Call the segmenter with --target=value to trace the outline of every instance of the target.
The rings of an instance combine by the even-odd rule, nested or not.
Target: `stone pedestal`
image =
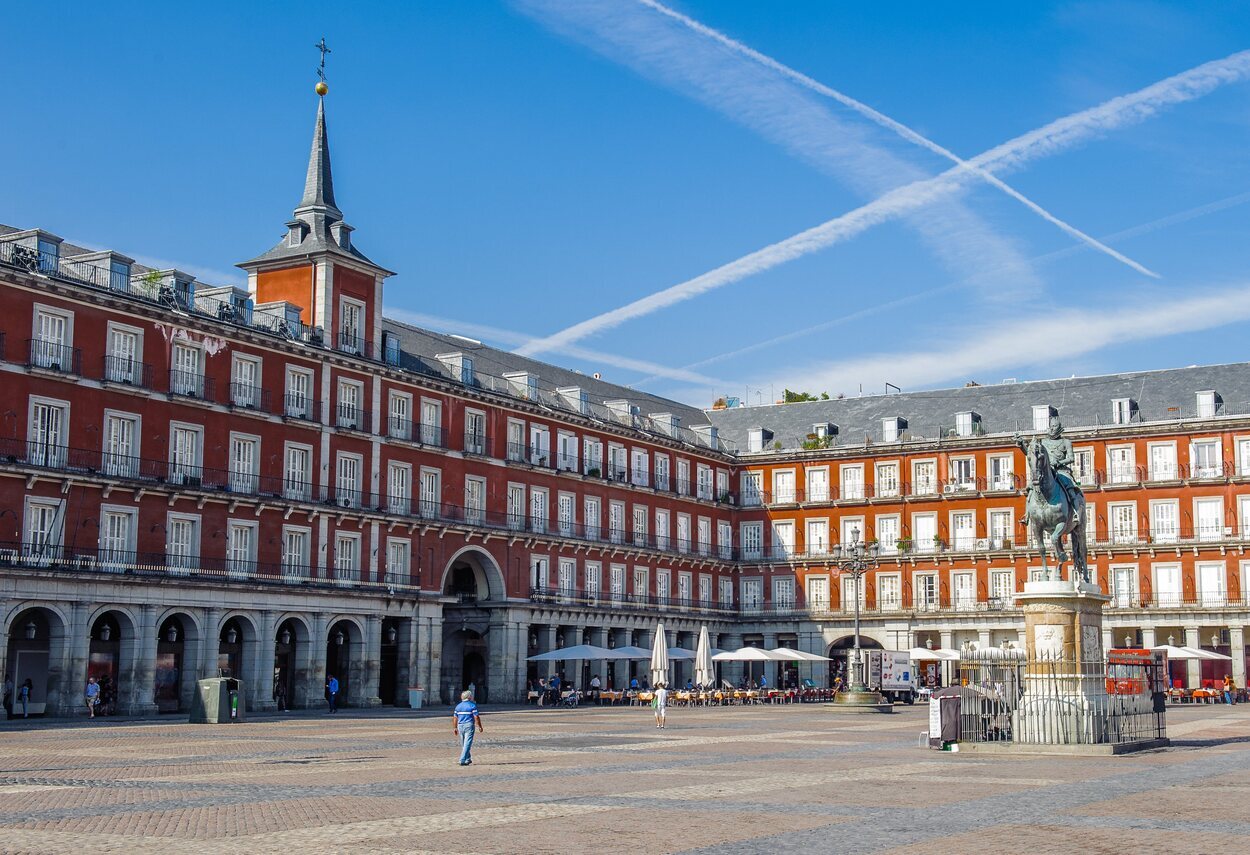
[[[1024,678],[1024,691],[1013,717],[1014,739],[1017,743],[1059,745],[1095,744],[1107,741],[1108,725],[1108,700],[1106,692],[1103,641],[1103,606],[1110,600],[1096,585],[1058,581],[1026,582],[1024,593],[1018,596],[1023,606],[1027,655]]]

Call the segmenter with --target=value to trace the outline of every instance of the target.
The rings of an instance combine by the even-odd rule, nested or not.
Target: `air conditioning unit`
[[[986,539],[978,539],[975,544],[975,548],[980,551],[983,551],[989,548],[989,541]]]
[[[957,485],[951,484],[943,485],[943,494],[953,494],[959,489]]]
[[[340,497],[337,502],[338,506],[344,508],[351,508],[353,505],[353,500],[349,497]]]
[[[1223,531],[1226,538],[1233,536],[1233,528],[1230,526],[1226,526]]]

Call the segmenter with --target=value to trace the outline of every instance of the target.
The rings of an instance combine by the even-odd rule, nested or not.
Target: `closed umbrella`
[[[713,662],[709,636],[706,625],[701,627],[696,649],[694,671],[694,683],[706,687],[712,687],[715,683],[715,667]]]
[[[669,662],[668,647],[663,622],[657,625],[650,663],[651,686],[657,686],[662,683],[667,684],[668,680]]]

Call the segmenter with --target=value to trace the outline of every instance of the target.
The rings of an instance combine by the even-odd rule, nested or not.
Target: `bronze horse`
[[[1073,491],[1074,503],[1052,468],[1048,451],[1036,438],[1028,445],[1027,456],[1030,472],[1030,484],[1026,504],[1026,523],[1034,541],[1039,545],[1044,579],[1048,581],[1057,581],[1063,579],[1062,568],[1069,557],[1063,548],[1063,537],[1069,537],[1073,567],[1072,580],[1090,581],[1086,558],[1085,531],[1085,499],[1078,489]],[[1055,555],[1056,563],[1053,573],[1047,561],[1048,542]]]

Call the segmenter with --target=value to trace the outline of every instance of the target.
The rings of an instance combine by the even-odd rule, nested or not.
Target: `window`
[[[710,501],[713,497],[712,492],[712,472],[710,468],[703,464],[698,464],[696,468],[697,488],[697,498]],[[793,490],[793,473],[791,473],[791,484]]]
[[[701,574],[698,581],[698,601],[701,606],[706,607],[711,604],[712,590],[712,580],[710,576],[706,574]]]
[[[1107,508],[1111,539],[1114,544],[1131,544],[1137,541],[1137,519],[1135,503],[1108,503]]]
[[[988,458],[990,483],[989,489],[1003,491],[1015,489],[1014,466],[1014,458],[1010,455],[996,455]]]
[[[742,501],[743,507],[751,507],[760,505],[763,492],[763,471],[748,471],[741,473],[740,480]],[[1246,441],[1249,446],[1250,441]]]
[[[691,551],[691,521],[688,515],[679,513],[677,517],[677,531],[678,551],[684,554]]]
[[[1010,548],[1013,541],[1013,515],[1011,510],[991,510],[988,515],[989,545],[991,549],[997,549]]]
[[[1226,578],[1227,574],[1225,564],[1221,562],[1208,562],[1196,564],[1196,574],[1197,592],[1199,604],[1205,607],[1222,607],[1226,601]]]
[[[525,422],[509,419],[507,423],[507,441],[506,456],[509,461],[520,462],[525,459]]]
[[[389,584],[405,584],[411,577],[411,541],[401,538],[388,538],[387,542],[386,563],[386,578]]]
[[[765,430],[756,428],[749,430],[748,436],[748,452],[759,452],[763,450],[763,446],[765,439]]]
[[[635,505],[633,508],[633,541],[635,546],[647,546],[648,509],[645,506]]]
[[[936,470],[936,461],[929,460],[913,462],[912,495],[932,495],[937,491]]]
[[[587,538],[591,540],[601,540],[602,511],[600,498],[587,496],[584,500],[584,522]]]
[[[340,349],[345,352],[359,354],[363,352],[363,346],[364,306],[358,302],[343,298],[341,302],[339,335]]]
[[[550,459],[550,432],[547,426],[530,423],[530,463],[537,466],[548,466]]]
[[[125,262],[111,259],[109,269],[109,286],[111,290],[126,291],[129,289],[129,284],[131,268],[129,264]]]
[[[437,447],[442,447],[442,421],[441,416],[442,408],[439,402],[422,398],[421,408],[420,443]]]
[[[348,508],[360,508],[362,504],[362,478],[363,462],[360,455],[339,453],[337,461],[336,478],[336,502],[339,507]]]
[[[680,459],[677,462],[677,479],[676,492],[683,495],[687,495],[691,492],[690,469],[690,465],[688,461]]]
[[[949,459],[949,479],[952,486],[959,490],[976,490],[974,458],[967,457]]]
[[[1175,480],[1178,476],[1176,447],[1174,443],[1152,443],[1149,447],[1149,476],[1152,481],[1162,481]]]
[[[412,396],[397,392],[391,392],[388,397],[388,436],[402,440],[409,440],[412,436]]]
[[[109,323],[104,369],[104,380],[131,385],[143,385],[143,379],[140,368],[141,358],[141,335],[138,330],[116,326]]]
[[[867,605],[865,596],[866,586],[861,586],[858,579],[850,576],[840,576],[842,605],[844,609],[853,610],[857,600],[861,610]]]
[[[473,476],[465,476],[464,511],[465,521],[471,524],[481,524],[485,523],[486,507],[486,479]]]
[[[671,525],[670,520],[670,512],[666,509],[656,509],[655,514],[655,536],[656,546],[658,549],[667,550],[671,547],[670,538]]]
[[[1108,449],[1109,482],[1113,484],[1134,483],[1136,478],[1134,446],[1115,446]]]
[[[441,474],[440,470],[422,467],[419,474],[420,481],[419,490],[420,515],[425,518],[438,518],[441,514]],[[524,488],[521,487],[521,507],[524,508]],[[512,486],[510,484],[510,500]]]
[[[311,393],[312,385],[312,372],[307,370],[288,367],[286,374],[286,389],[284,397],[284,411],[287,417],[303,419],[310,419],[314,418]]]
[[[63,521],[61,512],[62,503],[58,500],[27,498],[24,553],[29,558],[50,560],[59,556],[62,541]]]
[[[795,606],[795,578],[788,576],[773,579],[773,605],[778,610],[792,610]]]
[[[574,560],[561,558],[558,562],[557,578],[558,582],[559,595],[564,598],[571,598],[575,591],[576,562]]]
[[[953,604],[956,610],[972,610],[975,606],[974,574],[969,572],[959,572],[952,575]]]
[[[1237,438],[1236,447],[1237,461],[1236,459],[1237,473],[1240,477],[1250,475],[1250,438]]]
[[[794,554],[795,534],[795,527],[793,521],[779,521],[772,524],[772,556],[779,558],[788,558]]]
[[[1220,444],[1218,440],[1199,440],[1192,442],[1190,450],[1191,470],[1191,478],[1217,478],[1222,477],[1223,473]]]
[[[176,424],[172,424],[170,436],[170,480],[172,484],[199,488],[202,482],[202,427]]]
[[[1206,498],[1194,500],[1194,514],[1197,539],[1203,541],[1216,541],[1222,539],[1224,535],[1224,525],[1223,500],[1219,498]]]
[[[258,437],[231,433],[229,445],[229,476],[230,490],[237,493],[254,494],[258,491],[259,447],[260,441]]]
[[[68,403],[34,399],[30,411],[30,425],[27,458],[32,465],[61,468],[67,464],[68,454]]]
[[[901,421],[898,417],[887,418],[882,420],[882,438],[883,442],[896,442],[900,437],[901,425]]]
[[[821,503],[829,501],[829,472],[827,468],[808,468],[805,473],[806,477],[806,502]]]
[[[1238,510],[1240,526],[1240,534],[1242,539],[1250,539],[1250,496],[1243,495],[1238,497]]]
[[[1136,600],[1136,568],[1131,566],[1110,568],[1111,592],[1111,603],[1112,607],[1127,608],[1132,607]]]
[[[741,579],[741,591],[740,600],[742,611],[747,612],[758,611],[763,605],[763,583],[761,579]]]
[[[507,523],[509,528],[516,530],[523,528],[526,511],[525,504],[525,488],[523,484],[509,483],[507,489]]]
[[[667,455],[657,454],[654,461],[655,469],[655,485],[656,489],[667,491],[671,489],[670,480],[670,462]]]
[[[340,380],[338,384],[338,391],[336,417],[336,426],[343,428],[356,430],[364,429],[361,406],[363,394],[363,385],[355,381]]]
[[[625,566],[613,564],[610,568],[610,575],[611,597],[614,602],[619,602],[623,600],[624,596],[625,574]]]
[[[260,408],[261,370],[261,361],[257,358],[234,354],[232,366],[231,401],[235,406],[254,409]]]
[[[877,463],[875,469],[875,495],[879,498],[899,496],[899,468],[896,462],[889,463]]]
[[[699,517],[697,521],[697,540],[698,554],[706,556],[711,554],[711,522],[709,518],[705,517]]]
[[[757,559],[762,557],[763,540],[762,535],[762,523],[758,522],[741,523],[740,534],[742,557],[746,559]]]
[[[733,582],[731,578],[721,578],[719,581],[719,601],[722,606],[733,606]]]
[[[1179,513],[1178,502],[1174,500],[1168,501],[1151,501],[1150,506],[1150,530],[1152,541],[1160,544],[1175,543],[1179,538]]]
[[[282,542],[282,552],[281,563],[283,576],[290,579],[308,578],[309,573],[311,534],[309,528],[283,527]]]
[[[865,498],[864,485],[864,470],[862,465],[854,465],[852,466],[842,466],[840,470],[841,486],[841,499],[846,500],[860,500]]]
[[[549,587],[549,562],[547,558],[542,556],[532,556],[531,561],[531,587],[544,590]]]
[[[616,444],[609,444],[608,451],[608,477],[610,480],[623,482],[627,479],[626,464],[626,453],[624,447]]]
[[[103,470],[106,475],[124,478],[138,476],[138,458],[139,416],[127,414],[106,413],[104,428],[104,450]]]
[[[227,572],[233,576],[246,576],[252,573],[256,559],[257,533],[257,524],[252,522],[230,521],[227,527]]]
[[[898,553],[898,544],[900,537],[900,523],[898,515],[884,515],[876,517],[875,530],[879,546],[880,553],[888,555]]]
[[[584,473],[592,477],[598,477],[603,475],[603,445],[598,439],[586,438],[583,443],[585,456],[584,464],[585,468]]]
[[[1074,449],[1074,458],[1073,471],[1078,484],[1085,486],[1093,486],[1095,482],[1095,477],[1093,459],[1093,449]]]
[[[956,413],[956,434],[960,437],[969,437],[973,435],[975,418],[973,413],[969,412]]]
[[[558,445],[557,452],[557,468],[562,471],[578,472],[578,437],[572,433],[562,431],[558,434],[557,441]]]
[[[633,586],[632,593],[635,597],[644,598],[649,594],[648,581],[648,569],[644,567],[635,567],[633,573]]]
[[[1179,564],[1157,564],[1153,566],[1154,578],[1154,589],[1157,606],[1166,607],[1175,607],[1181,604],[1182,589],[1181,584],[1181,569]]]
[[[485,455],[487,438],[486,431],[486,418],[485,413],[479,411],[465,410],[465,422],[464,449],[466,453],[478,455]]]
[[[625,523],[625,507],[624,502],[618,501],[611,501],[609,504],[609,539],[611,543],[624,543]]]
[[[204,398],[204,382],[202,352],[198,347],[183,343],[176,343],[173,348],[171,364],[170,391],[174,394],[200,398]]]
[[[937,519],[935,514],[915,514],[913,518],[912,530],[914,543],[913,547],[916,552],[934,552],[938,544]]]
[[[969,551],[975,548],[976,541],[975,534],[975,520],[973,512],[956,512],[951,515],[951,537],[953,549],[964,551]]]
[[[174,514],[167,515],[165,549],[167,566],[174,570],[189,570],[195,567],[198,561],[200,545],[200,520],[197,516]]]
[[[1112,420],[1113,424],[1126,424],[1131,421],[1134,408],[1132,399],[1125,398],[1112,400]]]
[[[773,472],[773,503],[780,504],[790,504],[796,502],[795,473],[791,470],[782,470]]]
[[[936,610],[940,606],[938,582],[936,574],[927,573],[925,574],[917,574],[915,578],[915,598],[914,607],[919,610],[926,611]]]
[[[37,308],[34,321],[34,337],[31,345],[32,351],[30,355],[32,366],[60,371],[69,371],[73,369],[71,339],[72,314],[44,308]]]
[[[724,559],[728,559],[732,557],[732,526],[730,522],[723,520],[717,522],[717,545],[719,557]]]
[[[1032,420],[1033,430],[1037,432],[1045,432],[1049,430],[1050,419],[1054,413],[1054,409],[1048,405],[1034,405],[1032,408]]]
[[[656,572],[656,590],[657,598],[660,604],[668,604],[671,598],[670,581],[670,571],[666,569],[658,569]]]
[[[809,555],[822,555],[827,554],[829,545],[828,519],[807,519],[806,524],[806,531],[805,552]]]
[[[1215,417],[1217,409],[1217,394],[1213,391],[1203,391],[1196,393],[1197,417],[1201,419],[1207,419]]]
[[[649,457],[647,451],[640,449],[632,449],[632,483],[637,486],[648,486],[650,482]]]
[[[530,488],[530,526],[532,531],[542,533],[547,530],[549,517],[548,494],[546,489]]]
[[[901,594],[901,578],[897,575],[883,575],[877,577],[877,591],[878,607],[882,610],[891,611],[898,610],[902,607]]]
[[[388,464],[387,475],[387,511],[392,514],[407,515],[411,510],[412,484],[412,468],[409,464],[392,461]]]
[[[312,490],[311,473],[312,450],[311,446],[288,444],[285,451],[284,476],[284,495],[290,499],[307,501],[311,499]]]
[[[360,577],[360,553],[361,539],[359,534],[340,532],[335,535],[334,550],[334,567],[335,579],[341,581],[358,581]]]
[[[563,492],[558,495],[557,508],[557,524],[559,533],[564,536],[571,536],[574,528],[574,509],[575,495]]]
[[[584,585],[584,592],[587,599],[593,602],[599,598],[601,589],[601,563],[588,561],[584,564],[584,572],[585,576]]]
[[[823,612],[829,609],[829,579],[825,576],[809,576],[806,580],[806,599],[809,610]]]
[[[1015,589],[1014,571],[1008,570],[995,570],[990,573],[991,587],[991,600],[1000,607],[1011,606]]]
[[[99,559],[102,565],[120,570],[127,565],[135,563],[134,548],[135,529],[137,515],[135,511],[107,508],[101,510],[99,521]]]

